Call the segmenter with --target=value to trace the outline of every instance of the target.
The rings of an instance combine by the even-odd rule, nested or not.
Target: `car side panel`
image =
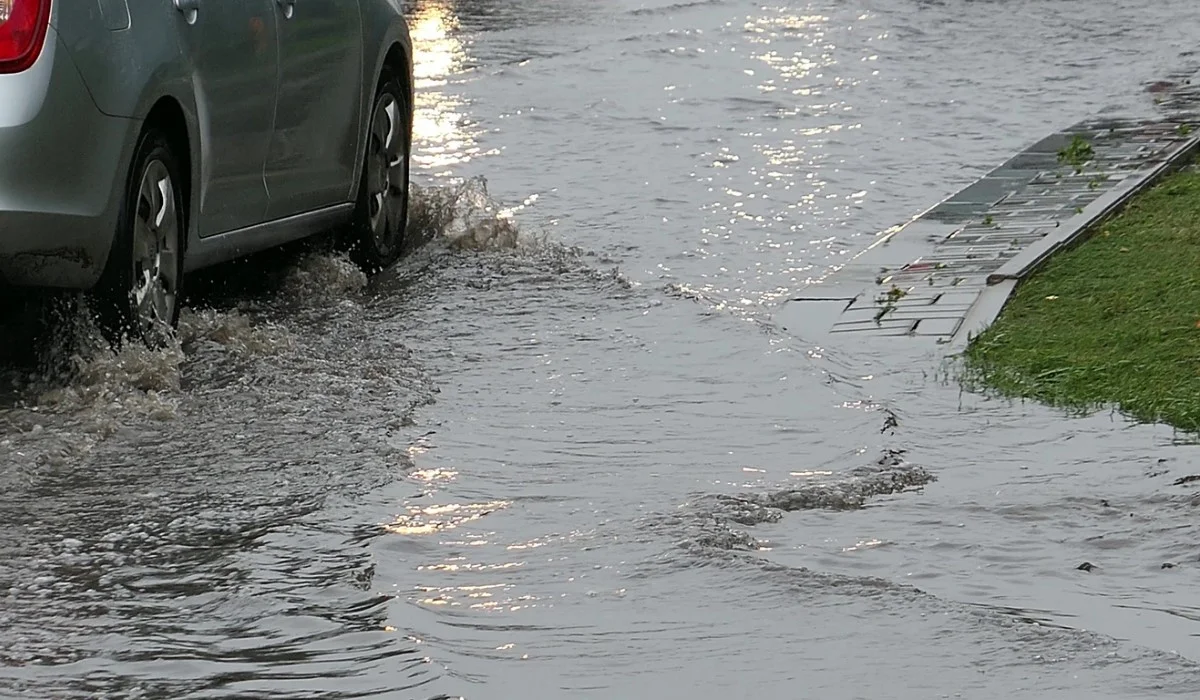
[[[359,139],[362,51],[360,7],[357,0],[305,0],[296,3],[290,18],[279,14],[280,77],[274,127],[264,174],[270,196],[268,219],[280,218],[347,201],[356,179],[355,162]]]
[[[160,96],[170,95],[179,101],[186,114],[196,114],[190,86],[190,69],[184,57],[177,29],[178,14],[170,0],[130,3],[129,29],[114,32],[106,27],[107,20],[96,0],[58,0],[54,6],[53,24],[78,65],[85,82],[100,110],[114,116],[143,118]]]
[[[187,123],[191,168],[190,224],[189,245],[202,236],[217,234],[260,223],[266,214],[267,195],[262,173],[274,110],[277,59],[275,3],[270,0],[210,0],[201,3],[196,20],[190,24],[170,0],[128,3],[130,14],[129,30],[107,31],[95,0],[60,0],[56,21],[82,68],[86,81],[99,107],[107,113],[144,119],[157,101],[169,96],[181,107]]]
[[[407,58],[406,84],[410,89],[413,84],[412,46],[407,23],[399,0],[359,0],[362,7],[363,32],[364,42],[363,108],[359,133],[364,135],[371,115],[370,111],[384,62],[392,46],[399,45]],[[360,143],[357,154],[355,172],[361,172],[364,150],[360,135]],[[357,189],[352,196],[357,196]]]
[[[278,69],[277,14],[274,0],[209,0],[202,3],[194,22],[187,23],[177,11],[175,24],[188,64],[201,137],[199,152],[201,176],[192,189],[193,198],[199,204],[194,224],[200,238],[262,223],[268,209],[268,195],[263,175],[277,98]]]
[[[63,45],[74,56],[84,83],[101,114],[124,118],[125,133],[113,135],[120,151],[109,202],[118,203],[133,143],[140,128],[140,122],[159,98],[172,97],[184,111],[191,148],[192,183],[204,181],[201,170],[205,157],[191,68],[177,33],[178,13],[170,0],[127,3],[131,14],[128,31],[110,31],[113,19],[101,13],[97,0],[56,0],[52,20]],[[391,46],[399,44],[407,58],[407,84],[412,87],[412,48],[402,9],[397,0],[359,0],[364,40],[359,120],[360,124],[354,172],[362,171],[362,139],[380,70]],[[240,246],[220,246],[226,253],[204,255],[203,265],[218,263],[241,253]],[[104,250],[95,261],[102,267],[115,223],[115,211],[100,225],[107,233]],[[191,197],[191,221],[196,221],[200,198]],[[194,224],[189,235],[189,247],[200,242]],[[77,279],[69,281],[65,286],[75,286]],[[87,287],[93,279],[80,282]]]
[[[126,139],[112,201],[119,204],[133,149],[141,127],[141,122],[159,100],[165,97],[173,99],[184,113],[191,152],[190,183],[201,182],[201,159],[198,152],[201,143],[195,98],[190,81],[190,72],[174,27],[178,13],[170,0],[126,3],[130,14],[127,30],[119,31],[109,30],[110,18],[104,11],[115,3],[110,0],[100,3],[90,0],[57,0],[52,7],[52,23],[64,47],[71,55],[97,108],[106,115],[136,120],[137,128]],[[198,197],[190,198],[189,222],[197,221]],[[189,232],[189,247],[197,234],[194,224]]]

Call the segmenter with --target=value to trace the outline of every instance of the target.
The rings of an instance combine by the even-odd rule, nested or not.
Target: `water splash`
[[[420,376],[419,362],[395,343],[379,348],[358,346],[356,352],[378,358],[370,369],[355,377],[343,377],[297,329],[315,324],[356,330],[399,312],[393,304],[403,302],[402,288],[416,276],[431,284],[460,266],[484,267],[471,278],[499,285],[534,276],[552,282],[561,272],[585,272],[619,286],[630,286],[617,270],[600,271],[585,264],[583,251],[547,242],[545,236],[526,233],[513,218],[514,209],[504,207],[490,196],[483,177],[436,186],[412,187],[409,251],[395,268],[371,280],[333,245],[333,236],[319,236],[295,246],[275,249],[196,275],[195,292],[181,311],[178,332],[165,346],[154,350],[132,343],[116,350],[105,340],[83,294],[62,294],[17,306],[3,321],[11,341],[0,359],[0,459],[9,469],[6,477],[21,480],[55,465],[83,464],[99,445],[123,429],[139,429],[179,418],[197,398],[196,392],[243,391],[277,373],[269,367],[320,367],[343,392],[394,391],[420,385],[409,408],[397,410],[400,424],[410,423],[413,408],[429,401],[434,392]]]
[[[336,253],[312,253],[304,256],[287,270],[283,282],[281,291],[286,297],[308,305],[318,303],[342,300],[362,291],[368,284],[368,276],[344,254]]]
[[[547,238],[544,234],[533,234],[521,230],[513,218],[514,209],[502,207],[488,192],[486,178],[480,176],[446,184],[424,187],[414,184],[410,196],[408,233],[409,239],[417,246],[439,241],[454,251],[488,251],[541,248],[545,246]]]
[[[297,342],[294,336],[284,325],[268,321],[257,323],[247,314],[237,310],[219,311],[215,309],[185,309],[181,314],[179,327],[182,347],[192,349],[202,344],[220,347],[242,357],[262,356],[293,348]]]
[[[184,358],[177,339],[157,351],[138,344],[127,344],[114,352],[99,328],[83,294],[71,294],[48,298],[29,326],[16,329],[8,336],[18,343],[27,343],[32,350],[24,365],[10,370],[10,382],[19,395],[16,406],[56,412],[93,411],[98,414],[132,412],[155,419],[171,418],[175,405],[167,396],[179,389],[179,368]]]
[[[756,524],[780,519],[785,512],[816,509],[849,510],[863,508],[871,498],[898,493],[936,482],[936,476],[924,467],[906,462],[903,451],[887,449],[874,463],[851,469],[833,478],[820,480],[763,493],[720,494],[707,497],[709,501],[719,504],[721,509],[728,509],[728,517],[744,524]]]
[[[651,516],[645,522],[647,532],[671,535],[677,551],[681,549],[689,555],[685,561],[678,560],[675,553],[665,553],[666,560],[689,567],[694,565],[696,555],[709,562],[712,555],[744,554],[772,549],[770,543],[757,537],[747,528],[781,521],[788,512],[803,510],[845,511],[864,508],[872,498],[914,490],[937,480],[936,476],[924,467],[906,462],[900,450],[886,450],[875,462],[838,473],[822,473],[811,477],[812,481],[796,486],[790,485],[769,491],[698,495],[670,513]]]
[[[779,520],[784,513],[800,510],[826,509],[831,510],[851,510],[863,508],[870,498],[897,493],[928,484],[936,480],[935,476],[923,467],[905,464],[880,469],[869,467],[853,470],[841,479],[825,483],[817,483],[785,488],[770,492],[711,496],[711,500],[727,518],[748,525]]]

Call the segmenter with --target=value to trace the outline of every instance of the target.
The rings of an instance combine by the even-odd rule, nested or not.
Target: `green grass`
[[[1005,396],[1031,398],[1055,406],[1084,412],[1114,405],[1131,418],[1145,422],[1163,422],[1190,433],[1200,432],[1200,173],[1190,171],[1173,174],[1137,198],[1119,215],[1101,226],[1092,237],[1074,249],[1057,254],[1020,286],[994,325],[972,341],[966,352],[967,381],[979,381]]]

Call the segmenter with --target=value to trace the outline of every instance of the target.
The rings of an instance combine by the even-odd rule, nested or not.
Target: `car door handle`
[[[294,13],[295,0],[276,0],[276,4],[278,5],[286,19],[291,19]]]
[[[194,23],[198,14],[200,7],[200,0],[174,0],[174,4],[177,10],[183,15],[189,24]]]

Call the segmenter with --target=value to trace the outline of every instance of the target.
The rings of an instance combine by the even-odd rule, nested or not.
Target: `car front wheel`
[[[390,265],[398,259],[403,249],[407,225],[411,128],[411,108],[407,94],[397,76],[389,69],[385,68],[379,82],[365,136],[365,155],[354,215],[348,241],[352,258],[367,272],[374,273]]]

